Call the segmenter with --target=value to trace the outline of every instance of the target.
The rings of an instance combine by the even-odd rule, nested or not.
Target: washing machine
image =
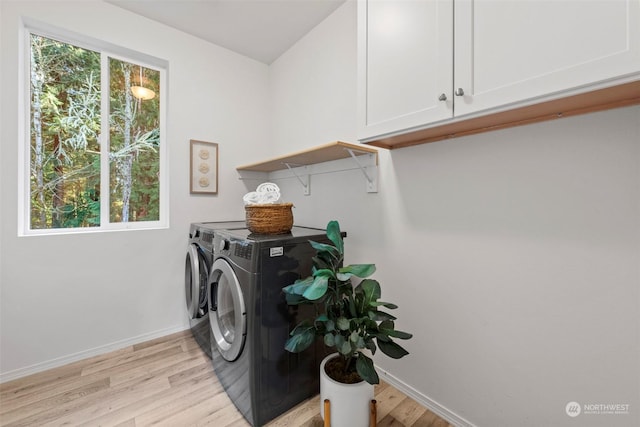
[[[313,316],[316,310],[310,305],[288,306],[281,288],[311,274],[312,258],[317,253],[310,245],[309,240],[330,244],[323,229],[294,226],[288,235],[254,235],[247,229],[218,231],[214,237],[215,254],[209,277],[209,321],[211,332],[213,366],[217,376],[230,398],[249,423],[255,427],[263,425],[302,401],[319,393],[319,365],[328,350],[320,340],[302,353],[290,353],[283,348],[291,330],[303,317]]]
[[[230,221],[228,222],[215,222],[193,223],[190,226],[188,245],[185,263],[185,291],[187,311],[193,336],[205,353],[211,358],[210,328],[208,321],[208,305],[207,287],[209,272],[214,259],[213,242],[213,236],[216,229],[230,229],[246,227],[245,221]]]

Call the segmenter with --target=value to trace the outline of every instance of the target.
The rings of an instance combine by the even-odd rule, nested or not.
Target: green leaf
[[[339,317],[337,320],[337,326],[339,330],[343,330],[344,331],[349,329],[350,323],[348,319],[344,317]]]
[[[313,282],[313,277],[308,277],[304,279],[297,279],[294,283],[283,288],[283,292],[287,294],[296,295],[303,295],[307,289]]]
[[[353,276],[361,278],[365,278],[369,276],[374,273],[376,269],[375,264],[353,264],[340,268],[337,275],[338,280],[346,281]]]
[[[349,298],[349,311],[351,316],[353,317],[357,317],[358,314],[356,310],[356,306],[353,298]]]
[[[381,288],[379,282],[375,280],[371,279],[366,279],[361,282],[358,286],[364,292],[365,298],[365,304],[370,305],[381,297]]]
[[[297,327],[291,333],[291,335],[285,344],[285,349],[290,352],[297,353],[302,351],[308,348],[313,342],[315,338],[315,333],[313,327],[308,326],[303,328]]]
[[[287,304],[292,305],[297,305],[303,303],[307,303],[308,301],[307,299],[300,295],[296,295],[287,293],[286,292],[285,297]]]
[[[323,257],[319,256],[314,256],[316,257],[312,257],[312,261],[313,265],[319,268],[329,268],[331,267],[331,263]]]
[[[378,339],[378,346],[381,351],[388,356],[395,359],[399,359],[404,356],[410,354],[406,350],[399,345],[392,341],[387,342],[382,340]]]
[[[325,276],[318,276],[314,278],[313,283],[304,291],[303,296],[308,299],[313,301],[318,299],[325,295],[328,287],[328,278]]]
[[[393,321],[391,320],[384,320],[386,321],[382,321],[379,325],[379,329],[382,331],[383,329],[392,330],[394,329],[395,325]]]
[[[340,347],[338,349],[340,353],[344,355],[348,355],[350,354],[352,350],[351,345],[349,341],[344,341]]]
[[[394,316],[388,313],[377,310],[376,312],[375,312],[378,319],[379,320],[396,320],[398,319]]]
[[[341,296],[341,298],[350,298],[354,295],[352,283],[348,282],[341,282],[339,280],[336,288],[337,290],[337,294]],[[345,306],[345,309],[349,308]]]
[[[397,330],[393,329],[395,328],[393,321],[387,320],[380,323],[379,328],[380,333],[384,334],[387,336],[402,339],[408,339],[412,338],[412,334]]]
[[[394,320],[398,319],[394,316],[384,312],[376,310],[377,311],[369,311],[368,314],[369,318],[375,321]]]
[[[392,341],[390,337],[389,339],[389,336],[383,333],[374,333],[373,335],[377,338],[379,342],[381,341],[386,342],[390,342]]]
[[[383,306],[389,309],[397,309],[398,307],[398,306],[392,303],[382,302],[374,301],[376,302],[371,302],[370,305],[374,307]]]
[[[335,278],[335,274],[332,270],[328,269],[315,269],[313,273],[313,277],[326,277],[327,279],[331,278]]]
[[[371,351],[371,354],[375,355],[375,353],[377,349],[377,347],[373,340],[373,339],[370,338],[366,341],[365,346],[366,348]]]
[[[389,336],[400,339],[408,339],[412,338],[413,334],[402,331],[396,330],[394,330],[387,333]]]
[[[328,320],[325,325],[327,331],[334,331],[335,329],[335,322],[332,320]]]
[[[338,221],[333,220],[328,223],[326,232],[327,236],[334,244],[340,254],[344,254],[344,246]]]
[[[377,331],[378,329],[378,322],[372,320],[368,317],[361,317],[361,322],[365,327],[368,331]]]
[[[296,325],[289,335],[292,336],[302,333],[304,330],[309,329],[313,329],[313,327],[308,320],[304,320],[297,325]]]
[[[335,338],[333,334],[329,333],[328,333],[324,335],[324,343],[326,346],[331,347],[335,346]]]
[[[379,384],[379,378],[374,366],[372,359],[368,357],[361,353],[359,353],[356,362],[356,367],[357,371],[361,378],[370,384]]]
[[[356,288],[356,292],[361,295],[363,295],[362,302],[360,306],[363,312],[368,308],[374,306],[374,302],[381,296],[381,292],[380,285],[376,280],[370,279],[364,279]],[[372,319],[377,320],[385,320],[383,319],[378,319],[374,317],[371,317],[371,310],[369,314]],[[377,309],[372,312],[377,312]]]
[[[335,247],[329,244],[321,243],[310,240],[309,242],[311,245],[317,252],[322,253],[326,253],[332,256],[333,258],[337,259],[341,256],[339,250]]]

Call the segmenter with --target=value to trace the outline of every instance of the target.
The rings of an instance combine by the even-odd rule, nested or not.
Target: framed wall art
[[[218,190],[218,144],[209,142],[194,140],[190,140],[190,194],[217,194]]]

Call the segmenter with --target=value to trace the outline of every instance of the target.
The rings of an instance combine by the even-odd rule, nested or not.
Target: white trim
[[[147,333],[90,349],[64,356],[22,368],[0,374],[0,383],[2,383],[20,378],[54,368],[66,365],[70,363],[96,356],[154,339],[162,337],[189,329],[188,326],[176,326]]]
[[[159,215],[160,225],[164,228],[169,228],[170,222],[170,178],[168,136],[168,131],[167,127],[168,119],[169,81],[168,77],[169,71],[169,63],[158,70],[160,74],[160,94],[161,98],[159,114],[160,114],[160,140],[159,153],[160,157],[159,172]]]
[[[411,386],[407,384],[378,366],[376,364],[376,369],[379,373],[380,379],[385,381],[430,410],[456,427],[476,427],[475,425],[434,400],[423,394]]]
[[[110,144],[110,124],[109,120],[110,116],[110,96],[102,96],[102,94],[110,94],[110,81],[111,75],[108,61],[109,60],[108,52],[102,51],[100,60],[101,64],[101,77],[100,88],[101,92],[100,107],[101,132],[100,137],[100,198],[100,227],[95,227],[102,230],[105,225],[109,224],[110,214],[110,166],[109,162]]]
[[[53,39],[85,49],[100,52],[104,51],[111,55],[118,55],[122,57],[134,58],[147,68],[162,69],[168,68],[168,61],[164,59],[155,57],[135,50],[120,46],[95,38],[46,23],[30,17],[22,17],[22,28],[30,32],[34,32],[42,36]]]
[[[30,124],[31,120],[30,116],[30,84],[31,80],[30,71],[30,31],[23,22],[19,29],[19,50],[21,59],[18,64],[18,137],[16,142],[18,145],[18,181],[17,189],[18,193],[17,197],[18,211],[18,236],[23,235],[25,230],[29,229],[29,220],[30,216],[29,211],[31,205],[27,206],[27,196],[30,200]],[[25,148],[26,143],[29,149]]]

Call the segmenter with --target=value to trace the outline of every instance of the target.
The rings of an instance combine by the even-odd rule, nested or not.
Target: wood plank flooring
[[[0,426],[115,426],[126,427],[155,425],[164,426],[191,426],[244,427],[250,426],[228,398],[215,375],[211,362],[198,346],[188,331],[178,333],[12,381],[0,384]],[[379,384],[375,392],[378,403],[378,426],[437,427],[452,427],[451,425],[388,384]],[[306,401],[269,423],[268,427],[318,427],[323,425],[319,413],[319,396]]]

